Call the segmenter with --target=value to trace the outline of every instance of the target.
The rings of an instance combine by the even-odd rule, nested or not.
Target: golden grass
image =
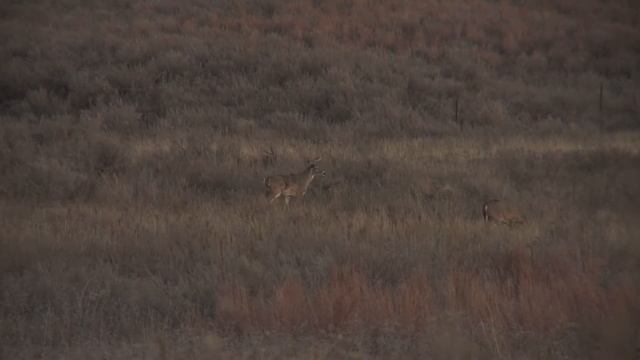
[[[419,1],[196,1],[184,3],[164,0],[137,2],[108,1],[86,6],[44,2],[0,4],[0,39],[0,145],[0,358],[369,358],[594,358],[604,353],[613,358],[630,358],[638,332],[640,295],[638,227],[640,188],[637,77],[637,14],[629,4],[588,1],[561,2]],[[263,176],[299,171],[305,160],[320,156],[328,177],[315,180],[305,197],[286,206],[270,205],[264,196]],[[526,214],[527,224],[512,228],[482,223],[481,205],[490,198],[507,198]],[[599,85],[604,84],[604,108],[598,109]],[[459,123],[454,122],[456,100],[460,104]]]

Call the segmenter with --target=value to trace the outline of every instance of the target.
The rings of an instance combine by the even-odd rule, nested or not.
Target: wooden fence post
[[[603,107],[603,83],[600,84],[599,99],[599,109],[600,113],[602,113]]]
[[[600,129],[603,130],[604,128],[604,123],[603,108],[603,104],[604,98],[603,100],[604,86],[602,82],[601,81],[599,92],[599,106],[600,124]]]
[[[456,96],[454,102],[454,120],[459,126],[461,131],[463,131],[463,122],[461,118],[459,121],[459,98],[460,97]]]

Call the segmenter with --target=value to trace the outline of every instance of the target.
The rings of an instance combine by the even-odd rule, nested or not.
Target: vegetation
[[[21,358],[367,358],[504,359],[631,358],[637,345],[640,320],[640,77],[640,9],[631,1],[343,0],[54,1],[0,2],[0,344],[0,358]],[[319,157],[326,176],[315,179],[304,197],[271,204],[265,196],[264,176],[301,172],[306,160]],[[511,227],[483,223],[482,206],[489,199],[505,199],[517,206],[527,223]]]

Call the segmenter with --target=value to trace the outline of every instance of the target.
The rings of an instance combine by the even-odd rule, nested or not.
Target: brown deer
[[[284,197],[287,206],[291,197],[303,197],[313,179],[318,175],[325,176],[325,171],[318,168],[317,164],[322,158],[318,158],[308,163],[308,165],[302,172],[286,175],[276,175],[265,177],[264,182],[266,189],[266,195],[270,200],[270,204],[280,197]]]
[[[491,199],[483,204],[482,212],[485,223],[492,222],[500,224],[513,225],[527,223],[521,212],[507,202],[495,199]]]

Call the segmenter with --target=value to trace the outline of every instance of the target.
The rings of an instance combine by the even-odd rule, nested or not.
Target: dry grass
[[[638,86],[639,12],[629,3],[572,2],[408,1],[144,1],[134,4],[117,0],[87,4],[37,2],[0,4],[0,218],[0,358],[457,358],[631,358],[640,328],[640,226],[640,147]],[[267,204],[262,181],[265,175],[293,172],[318,155],[328,176],[314,181],[304,199],[293,199],[290,207]],[[489,198],[507,198],[526,214],[527,224],[511,228],[482,223],[481,204]],[[605,87],[602,110],[598,103],[600,84]],[[456,124],[453,104],[461,105]]]

